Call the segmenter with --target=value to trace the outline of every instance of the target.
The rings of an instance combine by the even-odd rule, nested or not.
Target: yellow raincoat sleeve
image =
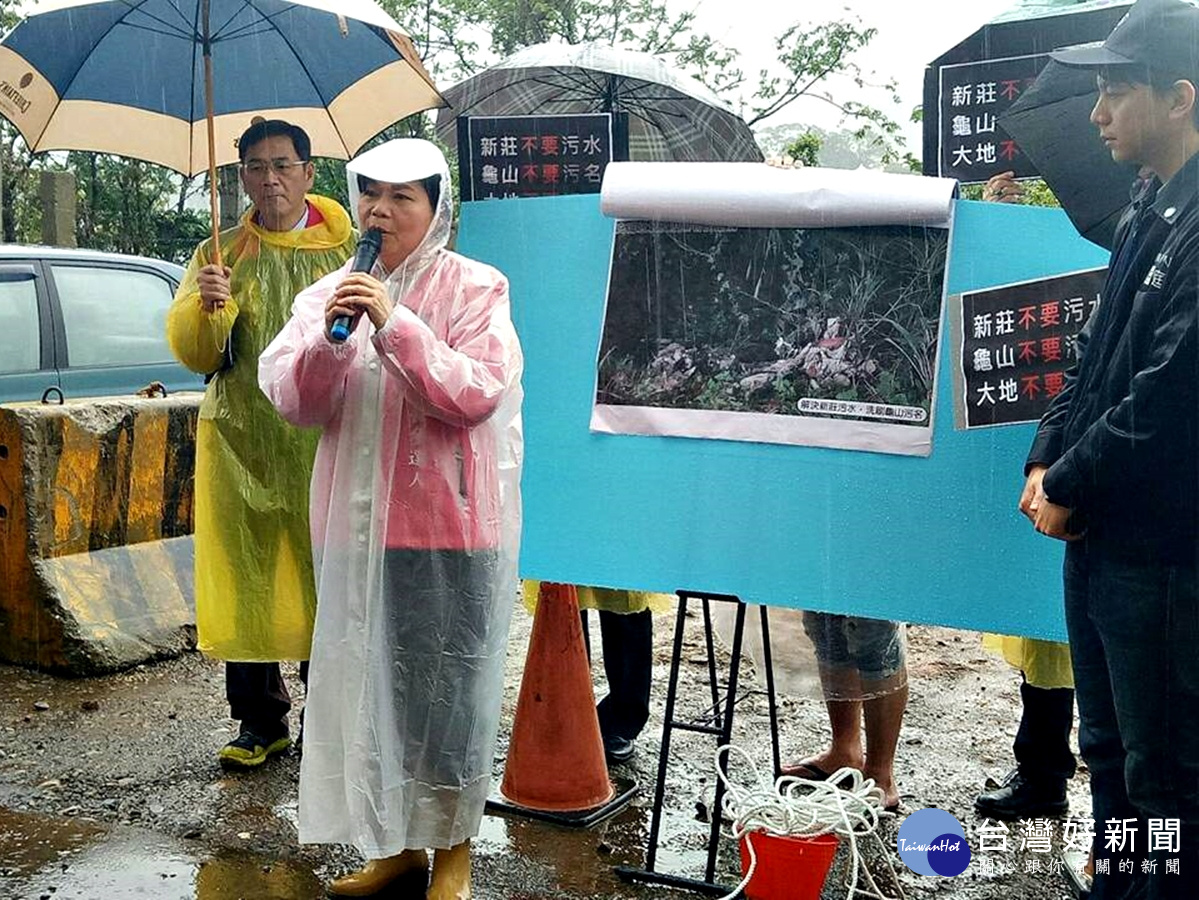
[[[189,263],[167,317],[167,339],[173,354],[186,368],[201,374],[209,374],[221,368],[224,355],[239,309],[236,300],[229,301],[222,309],[209,313],[202,310],[198,281],[198,272],[210,260],[210,242],[204,242],[198,247]]]

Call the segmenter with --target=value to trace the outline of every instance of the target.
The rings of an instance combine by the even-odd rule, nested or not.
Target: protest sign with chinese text
[[[960,350],[955,391],[962,404],[956,423],[967,428],[1038,421],[1054,397],[1065,388],[1065,373],[1078,359],[1078,334],[1096,309],[1107,268],[1099,268],[961,294]]]
[[[620,114],[483,117],[464,117],[458,120],[460,157],[459,161],[462,201],[588,193],[599,193],[604,172],[609,162],[627,158],[627,118]]]
[[[1018,178],[1036,177],[1036,169],[1014,141],[995,120],[1011,106],[1034,81],[1050,57],[1044,54],[1034,55],[945,66],[940,69],[940,93],[937,113],[939,142],[938,172],[941,176],[956,178],[963,183],[981,183],[1002,172],[1014,171]]]

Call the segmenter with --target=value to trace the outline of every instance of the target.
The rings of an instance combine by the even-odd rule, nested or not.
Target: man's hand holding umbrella
[[[1012,170],[992,176],[986,183],[983,190],[982,200],[986,201],[1006,203],[1018,203],[1022,201],[1025,193],[1023,185],[1015,179],[1015,174]]]
[[[209,264],[199,270],[197,279],[202,309],[208,314],[223,309],[231,297],[230,279],[232,272],[228,266]]]

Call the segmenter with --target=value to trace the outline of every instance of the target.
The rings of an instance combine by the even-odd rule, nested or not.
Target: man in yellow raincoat
[[[242,182],[253,204],[236,227],[222,233],[223,267],[212,264],[210,240],[197,247],[167,318],[168,341],[176,357],[192,371],[213,375],[201,406],[196,441],[195,508],[195,576],[198,640],[201,651],[226,661],[226,689],[232,717],[240,722],[239,735],[217,753],[222,765],[235,768],[255,767],[290,746],[287,718],[291,703],[277,661],[309,659],[316,600],[308,519],[308,489],[319,432],[294,428],[282,420],[257,385],[258,356],[289,319],[295,294],[339,267],[353,254],[355,238],[348,213],[334,200],[309,194],[314,178],[309,139],[302,129],[280,120],[256,120],[239,140]]]

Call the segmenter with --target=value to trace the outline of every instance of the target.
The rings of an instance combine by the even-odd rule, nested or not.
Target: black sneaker
[[[1013,821],[1033,817],[1054,817],[1068,813],[1065,782],[1034,781],[1026,778],[1016,769],[996,789],[980,794],[975,801],[975,809],[981,815],[992,819]]]
[[[253,769],[265,763],[270,756],[286,751],[292,745],[287,733],[273,740],[267,740],[246,729],[218,751],[218,760],[223,767],[238,769]]]
[[[612,764],[619,764],[627,762],[633,756],[635,748],[634,741],[626,738],[613,736],[603,738],[603,744],[607,761]]]

